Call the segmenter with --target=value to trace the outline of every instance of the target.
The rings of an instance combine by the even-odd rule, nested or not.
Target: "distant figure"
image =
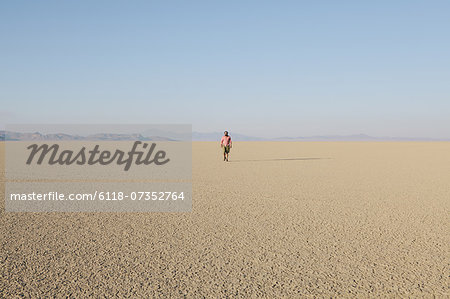
[[[232,144],[231,138],[228,134],[228,131],[225,131],[220,143],[222,150],[223,148],[224,161],[228,161],[228,157]]]

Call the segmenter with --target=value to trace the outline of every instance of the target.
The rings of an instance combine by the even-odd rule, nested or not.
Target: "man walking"
[[[224,161],[228,161],[228,157],[232,144],[231,138],[228,134],[228,131],[225,131],[220,143],[222,150],[223,148]]]

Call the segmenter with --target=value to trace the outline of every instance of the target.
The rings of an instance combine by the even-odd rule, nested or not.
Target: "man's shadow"
[[[316,158],[313,157],[309,158],[286,158],[268,159],[264,159],[246,160],[231,160],[228,162],[256,162],[275,161],[302,161],[315,160],[330,159],[332,158]]]

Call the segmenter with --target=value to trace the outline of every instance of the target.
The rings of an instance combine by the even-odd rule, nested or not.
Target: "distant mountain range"
[[[0,141],[4,140],[11,141],[43,141],[47,140],[60,141],[73,141],[77,140],[96,141],[161,141],[172,141],[176,140],[167,137],[155,136],[144,136],[140,134],[125,134],[103,133],[94,134],[86,136],[73,135],[61,133],[53,134],[42,134],[38,132],[30,133],[25,133],[6,131],[0,131]]]
[[[272,140],[285,141],[450,141],[450,138],[448,139],[429,138],[423,137],[390,137],[386,136],[382,137],[377,137],[371,136],[364,134],[357,134],[353,135],[322,135],[303,137],[285,137],[272,139]]]
[[[239,134],[230,134],[230,135],[234,141],[450,141],[450,139],[425,138],[395,137],[375,137],[364,134],[346,135],[326,135],[290,137],[266,138],[257,137]],[[215,141],[219,140],[223,134],[222,132],[214,132],[206,133],[192,132],[192,140],[197,141]]]
[[[7,131],[0,131],[0,141],[27,141],[34,140],[38,141],[53,140],[67,141],[71,140],[102,141],[131,141],[135,140],[144,141],[164,141],[191,140],[186,134],[160,131],[156,132],[147,132],[132,134],[124,134],[104,133],[94,134],[86,136],[73,135],[61,133],[55,134],[42,134],[38,132],[30,133],[23,133]],[[250,136],[236,133],[231,135],[234,141],[450,141],[450,139],[427,138],[395,137],[375,137],[364,134],[348,135],[322,135],[302,137],[291,137],[265,138]],[[192,132],[192,141],[219,141],[223,133],[221,132]]]

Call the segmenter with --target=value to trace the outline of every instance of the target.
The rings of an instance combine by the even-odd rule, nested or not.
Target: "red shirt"
[[[227,136],[224,135],[221,140],[221,145],[227,146],[231,145],[231,137],[229,135]]]

